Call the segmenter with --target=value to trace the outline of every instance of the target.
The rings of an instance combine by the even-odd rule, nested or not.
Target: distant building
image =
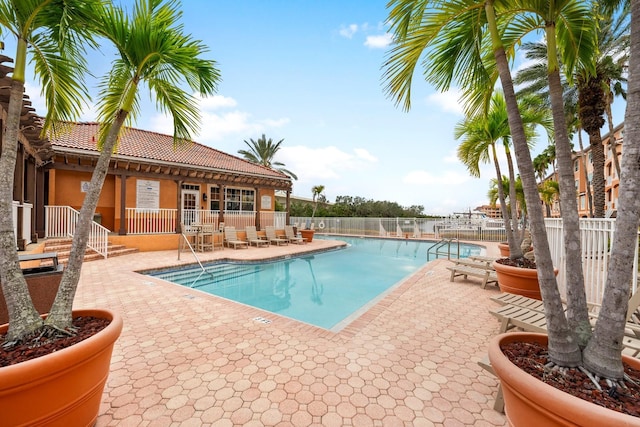
[[[617,209],[619,185],[619,177],[616,170],[614,160],[614,155],[618,157],[618,162],[621,162],[623,148],[624,124],[620,124],[614,128],[613,137],[608,133],[602,137],[605,156],[604,174],[605,180],[605,217],[615,217]],[[577,201],[578,211],[580,217],[589,217],[589,206],[587,192],[588,187],[593,195],[593,187],[591,183],[593,178],[593,165],[591,148],[587,147],[583,152],[575,152],[573,156],[573,167]],[[557,196],[551,207],[551,217],[560,217],[560,204]],[[557,181],[557,176],[552,174],[547,179],[552,179]]]

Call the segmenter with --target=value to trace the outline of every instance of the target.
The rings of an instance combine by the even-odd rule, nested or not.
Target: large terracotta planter
[[[10,426],[36,425],[49,426],[89,426],[94,424],[98,416],[103,390],[109,373],[112,349],[121,332],[123,324],[121,317],[107,310],[75,310],[74,316],[91,316],[110,319],[111,323],[97,334],[77,344],[48,355],[15,365],[0,368],[0,424]],[[8,324],[0,326],[0,334],[6,333]]]
[[[48,313],[56,296],[63,273],[62,271],[52,271],[52,272],[24,275],[32,301],[37,311],[41,314]],[[0,286],[0,325],[7,323],[9,319],[3,292]]]
[[[500,251],[501,256],[504,257],[509,257],[510,253],[510,251],[509,244],[506,242],[502,242],[497,244]]]
[[[499,287],[501,291],[525,296],[531,298],[542,300],[536,269],[523,268],[504,265],[494,261],[492,265],[496,273]],[[558,269],[554,269],[555,274],[558,275]]]
[[[303,238],[306,239],[307,242],[311,242],[313,239],[313,235],[314,237],[315,230],[305,229],[301,230],[300,229],[300,233]]]
[[[522,426],[543,426],[547,427],[564,426],[640,426],[640,418],[635,417],[611,410],[568,394],[533,377],[515,365],[501,352],[500,345],[512,342],[535,342],[547,345],[548,338],[546,334],[540,334],[521,332],[496,335],[489,343],[489,358],[493,369],[501,382],[505,404],[505,412],[509,425],[517,427]],[[636,369],[640,369],[640,360],[632,357],[623,356],[623,361]]]

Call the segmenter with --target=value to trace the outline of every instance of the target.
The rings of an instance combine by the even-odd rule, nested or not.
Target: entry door
[[[186,190],[182,190],[182,220],[185,225],[189,225],[195,222],[195,223],[199,222],[198,214],[199,204],[199,191],[195,190],[188,190],[184,189]]]

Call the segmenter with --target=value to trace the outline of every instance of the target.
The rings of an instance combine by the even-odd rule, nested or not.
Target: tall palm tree
[[[317,209],[318,201],[322,196],[322,194],[325,190],[325,186],[323,185],[317,185],[312,187],[312,196],[314,207],[313,206],[312,218],[314,217]]]
[[[274,158],[284,140],[283,138],[275,144],[270,137],[267,141],[264,133],[262,136],[256,140],[251,139],[248,141],[244,140],[244,142],[249,148],[249,150],[239,150],[237,151],[247,160],[253,163],[259,164],[266,167],[271,168],[284,173],[297,181],[297,175],[283,167],[284,164],[280,162],[274,161]]]
[[[456,139],[464,138],[458,149],[458,157],[466,166],[471,175],[475,177],[480,177],[479,163],[493,162],[498,180],[502,180],[502,175],[495,145],[496,141],[502,141],[507,157],[509,172],[508,186],[506,188],[510,200],[516,200],[516,179],[510,152],[510,131],[508,123],[506,105],[502,92],[497,92],[493,95],[490,108],[487,114],[479,114],[466,118],[457,124],[454,133]],[[508,210],[505,193],[502,186],[496,186],[497,190],[510,249],[510,257],[515,258],[522,257],[521,243],[524,236],[524,229],[520,233],[518,218],[517,203],[511,203],[511,215]],[[540,124],[550,133],[552,129],[548,109],[540,108],[533,98],[524,98],[521,111],[528,138],[533,138],[535,134],[535,125]]]
[[[565,107],[565,112],[579,115],[581,128],[589,135],[589,139],[594,170],[591,182],[593,186],[594,217],[604,217],[605,199],[604,155],[601,133],[605,120],[604,116],[613,101],[611,85],[624,96],[623,86],[626,81],[622,72],[622,65],[626,60],[627,55],[625,50],[628,45],[628,19],[623,13],[616,16],[595,13],[596,16],[602,16],[597,32],[598,42],[598,54],[592,56],[593,63],[587,68],[578,66],[573,77],[575,85],[570,85],[566,79],[562,79]],[[547,59],[547,43],[523,43],[527,58],[535,63],[518,72],[515,80],[517,84],[526,85],[519,93],[536,93],[545,99],[549,100],[546,65]],[[595,68],[595,74],[591,72],[591,68]],[[617,157],[613,160],[617,166]]]
[[[600,313],[595,331],[591,339],[581,265],[579,223],[571,163],[571,149],[564,117],[558,56],[571,76],[578,61],[586,65],[596,48],[591,11],[584,2],[569,0],[548,3],[518,0],[495,3],[491,0],[483,2],[459,0],[444,2],[425,0],[391,0],[387,22],[394,34],[394,42],[384,66],[387,92],[406,108],[410,107],[410,89],[415,68],[424,53],[424,78],[441,90],[447,90],[454,80],[460,85],[466,101],[473,102],[472,106],[483,105],[486,84],[491,82],[492,70],[497,70],[505,96],[517,163],[522,178],[526,201],[529,206],[539,205],[539,195],[532,162],[517,104],[507,53],[513,53],[521,39],[532,30],[544,29],[548,48],[548,77],[553,115],[559,178],[561,194],[571,194],[563,211],[567,281],[567,312],[564,311],[553,269],[553,265],[541,209],[530,209],[530,222],[548,330],[550,361],[562,366],[576,366],[582,363],[598,375],[619,379],[623,376],[621,350],[628,293],[627,283],[631,273],[633,249],[626,247],[627,240],[620,245],[629,252],[616,252],[625,263],[617,266],[624,271],[608,278],[603,302],[608,301],[608,314]],[[634,235],[638,225],[637,217],[633,224],[629,216],[627,232]],[[493,54],[493,64],[482,51],[487,45]],[[633,203],[630,197],[623,206],[631,208]],[[627,109],[627,118],[639,119]],[[640,13],[640,2],[635,2],[638,6],[634,12]],[[598,333],[599,329],[608,331],[608,335]],[[580,343],[588,346],[581,352]],[[640,111],[639,103],[633,107]]]
[[[494,177],[490,181],[490,186],[487,195],[491,205],[495,205],[495,204],[499,197],[499,193],[508,191],[511,187],[515,189],[515,197],[513,200],[509,197],[508,204],[514,206],[521,211],[526,220],[526,202],[524,198],[524,194],[521,180],[519,175],[512,184],[510,178],[503,176],[499,179]]]
[[[0,4],[0,32],[14,36],[17,42],[14,70],[11,77],[10,100],[2,140],[2,151],[0,157],[0,277],[10,320],[7,341],[15,341],[30,334],[42,326],[42,320],[34,307],[19,265],[12,222],[11,203],[13,196],[14,172],[18,148],[19,128],[26,74],[27,59],[33,60],[35,76],[41,83],[47,109],[42,132],[59,131],[55,125],[60,120],[76,120],[88,96],[84,83],[86,68],[81,42],[90,40],[87,23],[94,19],[94,13],[100,10],[100,1],[24,0],[2,0]]]
[[[149,88],[161,110],[169,113],[173,119],[175,144],[188,143],[193,132],[198,128],[200,117],[195,98],[181,86],[186,83],[191,90],[205,96],[214,94],[220,77],[214,61],[200,58],[208,50],[202,43],[183,33],[183,28],[179,21],[181,13],[178,9],[179,2],[172,0],[138,0],[130,17],[122,10],[111,6],[106,6],[96,26],[96,32],[116,45],[119,55],[113,60],[113,69],[101,80],[98,107],[98,115],[100,124],[99,143],[101,150],[81,209],[68,263],[60,283],[60,288],[46,322],[64,328],[71,324],[71,309],[77,286],[93,216],[108,169],[110,158],[115,149],[119,135],[125,123],[134,119],[139,107],[139,86],[142,82]]]

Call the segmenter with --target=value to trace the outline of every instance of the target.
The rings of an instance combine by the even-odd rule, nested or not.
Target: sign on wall
[[[141,209],[159,209],[159,189],[160,191],[159,181],[143,180],[137,179],[137,189],[136,208]]]
[[[88,192],[90,184],[90,182],[88,181],[81,181],[81,192],[84,193]]]
[[[271,210],[272,208],[272,197],[268,195],[264,195],[262,196],[261,197],[261,210]]]

